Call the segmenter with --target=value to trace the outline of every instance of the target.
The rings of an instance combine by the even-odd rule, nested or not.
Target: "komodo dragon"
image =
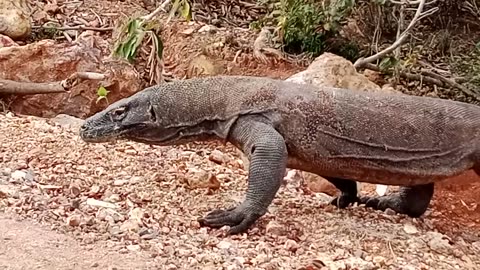
[[[159,145],[176,145],[194,141],[219,140],[232,143],[250,159],[248,187],[244,201],[237,206],[212,211],[198,221],[201,225],[216,228],[228,225],[230,234],[244,232],[266,213],[280,186],[287,167],[314,173],[326,178],[342,192],[332,203],[343,209],[355,201],[378,210],[389,208],[412,217],[419,217],[426,211],[434,191],[434,183],[470,169],[480,172],[480,106],[443,99],[384,93],[372,93],[307,85],[266,78],[242,76],[213,76],[177,81],[147,88],[127,98],[115,102],[102,111],[88,118],[80,129],[80,137],[87,142],[104,142],[117,139],[125,139],[143,143]],[[386,196],[358,197],[355,181],[389,185],[402,186],[399,191]]]

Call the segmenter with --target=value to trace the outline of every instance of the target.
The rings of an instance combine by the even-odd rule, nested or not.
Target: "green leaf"
[[[104,99],[108,102],[107,96],[110,91],[108,91],[105,87],[101,86],[100,86],[97,91],[97,97],[98,95],[96,102],[97,104],[100,100]]]
[[[105,87],[101,86],[100,86],[97,91],[97,95],[100,97],[106,97],[110,91],[108,91]]]

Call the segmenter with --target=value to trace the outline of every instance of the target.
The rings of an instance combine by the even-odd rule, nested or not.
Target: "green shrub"
[[[328,46],[328,39],[337,36],[339,29],[345,18],[349,13],[354,5],[354,0],[335,0],[325,1],[303,0],[280,0],[280,15],[276,18],[281,31],[282,38],[286,51],[292,53],[308,52],[316,56],[322,53]]]

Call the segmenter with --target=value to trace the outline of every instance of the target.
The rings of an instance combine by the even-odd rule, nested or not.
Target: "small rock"
[[[136,252],[140,251],[141,247],[138,245],[130,245],[126,247],[127,249],[127,250]]]
[[[214,162],[218,164],[221,164],[225,162],[226,160],[225,154],[218,150],[213,150],[209,157],[209,160]]]
[[[85,221],[85,223],[87,226],[91,226],[95,224],[95,218],[91,216]]]
[[[266,225],[266,232],[270,234],[277,235],[283,235],[285,234],[285,230],[283,226],[282,226],[277,222],[273,220]]]
[[[373,259],[373,263],[383,265],[385,262],[385,258],[381,256],[375,256]]]
[[[284,248],[292,252],[294,252],[299,248],[299,244],[295,241],[291,239],[289,239],[285,242],[284,247]]]
[[[387,215],[396,215],[396,212],[390,208],[386,208],[388,209],[385,209],[384,213]]]
[[[116,194],[112,194],[109,198],[108,196],[108,199],[105,200],[112,203],[115,203],[121,201],[120,195]]]
[[[211,173],[201,169],[193,168],[189,168],[188,176],[187,177],[188,181],[187,183],[189,187],[193,189],[202,188],[206,188],[214,190],[216,190],[220,188],[221,184],[216,177],[216,176]]]
[[[427,242],[427,244],[431,250],[435,251],[441,254],[450,254],[452,248],[447,239],[445,239],[443,235],[439,233],[435,232],[427,232],[427,237],[431,239]]]
[[[142,224],[143,222],[142,220],[144,216],[144,211],[140,208],[133,208],[129,213],[129,219],[138,223],[138,224]]]
[[[68,217],[67,218],[67,225],[74,227],[75,227],[79,226],[81,221],[81,217],[77,215],[73,215]]]
[[[123,152],[130,155],[136,155],[137,153],[137,151],[133,149],[127,149]]]
[[[106,221],[111,225],[115,224],[115,220],[112,216],[108,215],[103,219]]]
[[[7,176],[11,175],[12,171],[12,169],[10,168],[5,168],[2,170],[2,174],[5,175],[9,175]]]
[[[386,193],[388,189],[388,186],[387,185],[383,185],[377,184],[376,187],[376,193],[380,196],[384,196]]]
[[[174,270],[178,269],[177,266],[173,265],[175,264],[170,264],[168,265],[167,265],[165,269],[168,270]]]
[[[354,254],[355,257],[362,258],[364,254],[365,253],[361,250],[355,250],[353,254]]]
[[[128,183],[128,180],[115,180],[113,184],[113,186],[122,186]]]
[[[243,257],[235,257],[234,259],[236,263],[240,265],[244,265],[246,261],[247,260]]]
[[[136,176],[135,176],[131,178],[128,182],[133,185],[137,184],[138,183],[142,182],[142,177]]]
[[[221,241],[217,244],[217,248],[225,250],[230,248],[232,245],[232,243],[224,240]]]
[[[190,35],[196,30],[193,28],[189,28],[181,32],[182,34],[186,35]]]
[[[11,174],[10,178],[10,182],[15,183],[20,183],[20,182],[25,180],[27,176],[27,173],[25,171],[17,170],[12,173]]]
[[[74,199],[70,202],[72,203],[70,204],[73,209],[79,209],[81,204],[81,199]]]
[[[259,252],[268,252],[270,249],[270,245],[268,243],[261,241],[260,241],[255,248],[256,251]]]
[[[406,223],[405,225],[404,223],[404,228],[403,228],[406,233],[409,234],[417,234],[418,232],[417,228],[412,224],[408,223]]]
[[[81,190],[79,186],[74,183],[72,183],[69,188],[70,194],[75,197],[79,196],[81,194]]]
[[[140,230],[140,226],[139,226],[138,222],[131,220],[126,220],[120,227],[121,231],[128,232],[138,232]]]
[[[198,31],[199,33],[208,32],[214,32],[218,30],[219,29],[215,26],[211,25],[205,25],[201,27]]]
[[[155,231],[151,229],[144,228],[140,230],[139,234],[142,239],[147,240],[151,240],[157,237],[158,235],[159,234]]]
[[[114,209],[118,208],[118,206],[112,203],[107,202],[103,201],[100,201],[92,198],[88,198],[86,202],[87,204],[88,205],[97,207],[101,207]]]
[[[92,263],[90,267],[95,268],[99,266],[99,263],[97,262],[93,262],[95,263]]]
[[[90,190],[90,194],[93,195],[95,195],[99,193],[100,191],[100,187],[97,185],[93,185]]]

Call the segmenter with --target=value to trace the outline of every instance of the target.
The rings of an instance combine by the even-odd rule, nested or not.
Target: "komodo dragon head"
[[[120,100],[110,105],[105,109],[86,119],[84,124],[80,128],[80,137],[85,141],[91,143],[113,141],[119,139],[132,137],[133,138],[137,137],[141,138],[142,132],[146,132],[151,129],[156,125],[157,118],[157,114],[151,102],[149,93],[145,91],[141,91],[131,96]]]
[[[86,119],[80,130],[79,134],[83,141],[91,143],[101,143],[121,139],[156,145],[171,145],[180,144],[196,140],[207,140],[213,137],[217,125],[211,121],[203,121],[211,117],[210,112],[205,108],[209,102],[209,96],[203,94],[208,90],[192,93],[187,89],[203,87],[207,89],[217,82],[205,83],[201,84],[194,80],[186,80],[173,83],[167,83],[145,89],[129,97],[120,100],[110,105],[105,109]],[[215,107],[212,114],[215,118],[215,111],[219,109]]]

